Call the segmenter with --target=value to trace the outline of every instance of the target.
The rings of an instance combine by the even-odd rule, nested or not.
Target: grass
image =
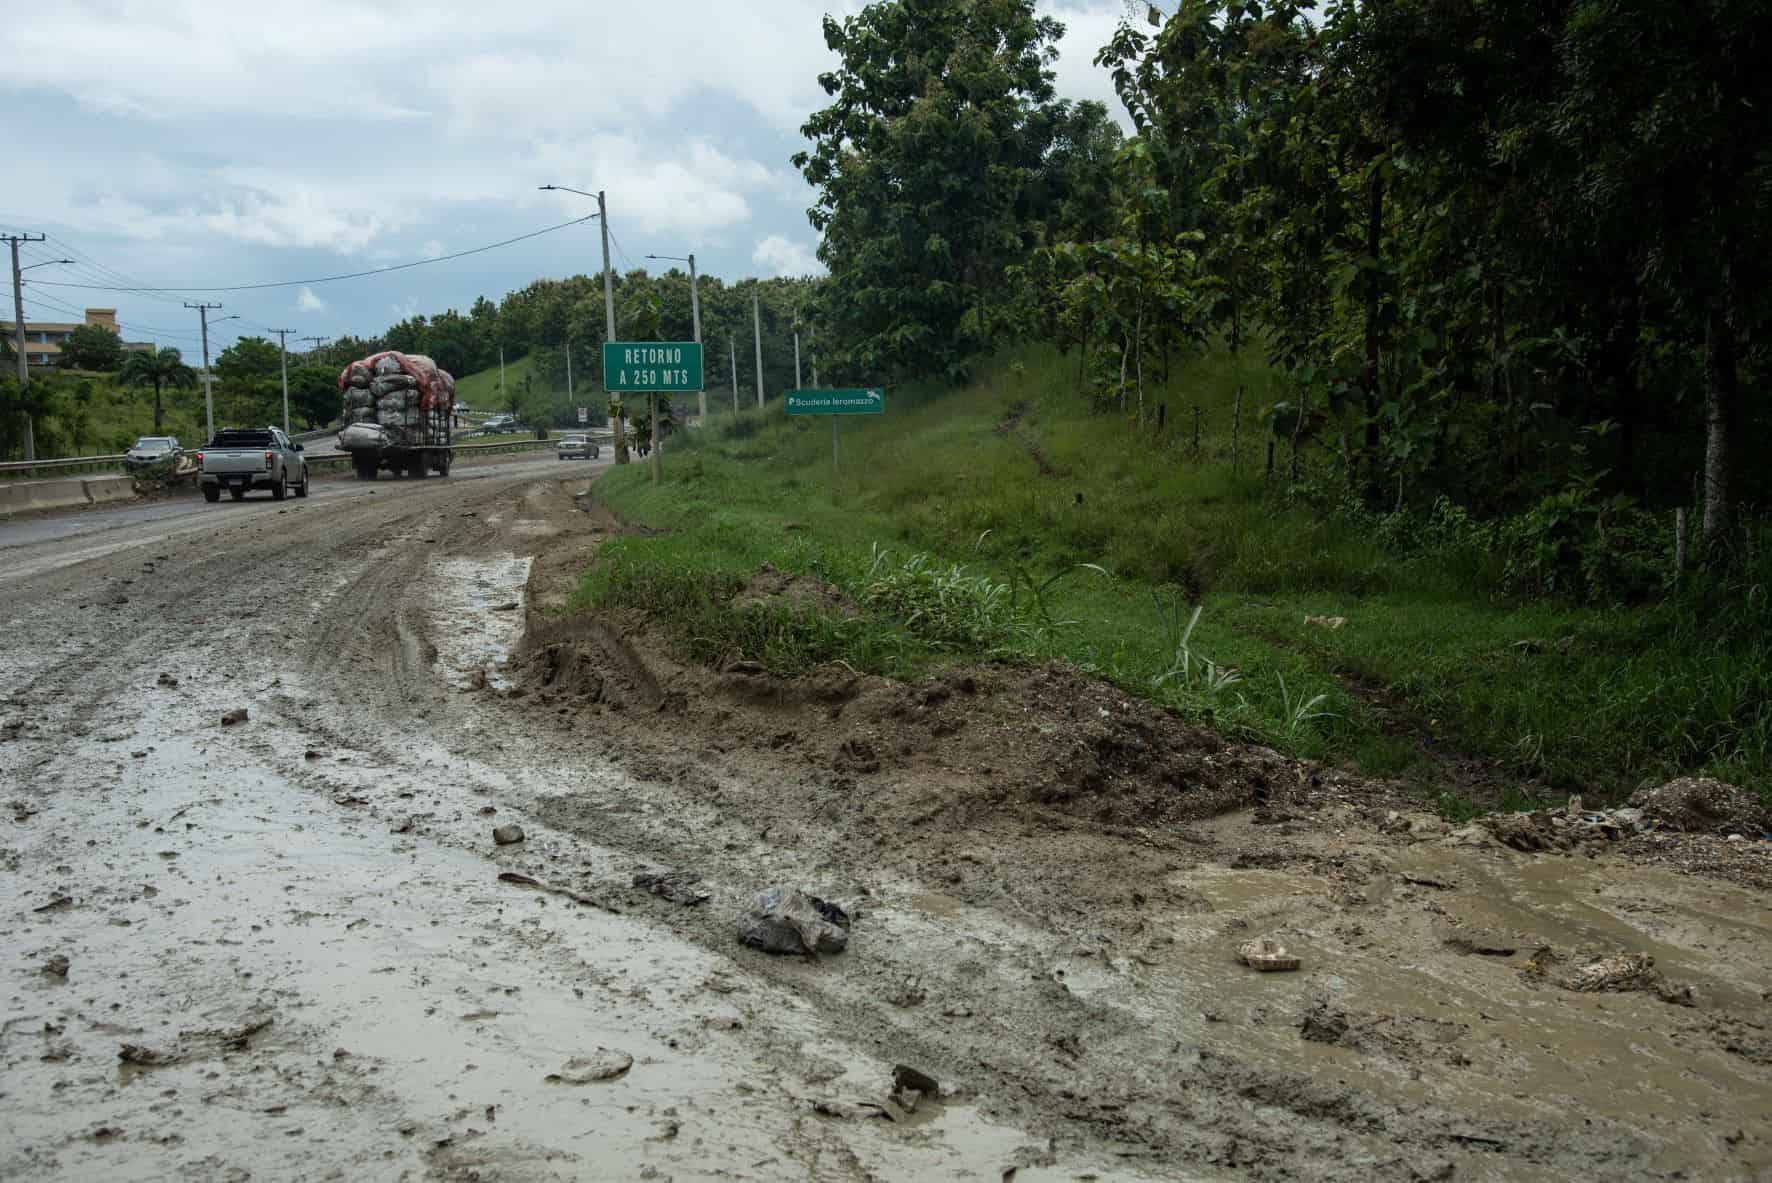
[[[1092,416],[1073,390],[1075,360],[1035,346],[995,358],[970,385],[910,384],[889,390],[886,416],[842,421],[843,467],[832,471],[829,421],[783,417],[779,402],[734,423],[729,412],[667,447],[667,482],[653,488],[642,465],[610,471],[595,488],[619,514],[668,532],[614,543],[584,581],[583,603],[644,606],[671,623],[687,652],[709,662],[739,653],[788,673],[838,658],[860,668],[908,677],[951,660],[1037,661],[1057,657],[1222,731],[1373,774],[1414,779],[1455,813],[1471,804],[1423,749],[1479,757],[1494,768],[1492,798],[1551,788],[1612,797],[1669,774],[1706,771],[1765,790],[1772,786],[1772,642],[1754,620],[1718,631],[1694,627],[1695,615],[1666,605],[1620,610],[1503,598],[1474,584],[1459,564],[1387,550],[1364,525],[1291,499],[1264,481],[1265,431],[1258,411],[1283,395],[1259,360],[1216,353],[1181,364],[1146,399],[1167,409],[1165,434],[1114,412]],[[816,617],[789,605],[731,611],[730,599],[762,562],[838,585],[860,609],[854,618]]]

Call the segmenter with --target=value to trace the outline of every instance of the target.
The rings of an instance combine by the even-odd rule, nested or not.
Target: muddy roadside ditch
[[[1548,1178],[1599,1164],[1624,1177],[1755,1178],[1772,1168],[1772,1149],[1755,1115],[1772,1107],[1770,844],[1709,833],[1577,831],[1523,850],[1484,825],[1450,826],[1411,791],[1225,740],[1061,666],[959,668],[911,686],[834,667],[784,680],[733,654],[719,670],[685,664],[646,614],[588,615],[566,607],[587,565],[623,525],[564,486],[548,509],[557,532],[535,555],[527,580],[521,638],[504,686],[481,691],[534,725],[530,733],[584,736],[645,790],[631,803],[553,793],[530,807],[551,826],[646,851],[660,866],[754,887],[787,878],[854,907],[857,940],[839,957],[771,970],[827,1010],[842,1012],[881,1055],[915,1057],[1020,1123],[1106,1146],[1144,1166],[1190,1163],[1259,1178]],[[663,920],[711,947],[733,948],[731,915],[658,905]],[[1236,960],[1239,945],[1269,937],[1299,957],[1299,971],[1261,975]],[[806,595],[780,580],[774,594]]]

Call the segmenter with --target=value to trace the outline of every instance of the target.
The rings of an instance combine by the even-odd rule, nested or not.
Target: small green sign
[[[703,367],[702,344],[694,342],[605,342],[602,348],[604,386],[609,392],[685,392],[703,390]]]
[[[882,414],[884,410],[884,393],[882,388],[863,388],[859,389],[831,389],[827,390],[807,389],[789,391],[784,398],[787,415],[817,415]]]

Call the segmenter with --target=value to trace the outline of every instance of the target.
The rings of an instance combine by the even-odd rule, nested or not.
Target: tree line
[[[830,276],[819,309],[838,358],[874,378],[949,368],[1005,339],[1043,339],[1078,352],[1078,396],[1142,423],[1144,378],[1208,349],[1259,350],[1284,377],[1286,398],[1262,409],[1270,431],[1293,446],[1318,447],[1363,504],[1395,510],[1447,496],[1481,514],[1521,513],[1553,505],[1591,531],[1637,508],[1695,507],[1705,553],[1724,558],[1738,541],[1744,508],[1765,503],[1770,476],[1749,458],[1772,416],[1756,392],[1767,365],[1765,269],[1772,197],[1772,79],[1760,52],[1772,39],[1772,14],[1760,5],[1579,0],[1503,6],[1476,0],[1185,0],[1168,16],[1153,8],[1123,21],[1099,54],[1134,129],[1123,138],[1099,107],[1056,100],[1051,69],[1062,27],[1027,0],[885,0],[823,28],[838,65],[819,80],[832,101],[804,124],[811,146],[794,159],[817,193],[810,214]]]

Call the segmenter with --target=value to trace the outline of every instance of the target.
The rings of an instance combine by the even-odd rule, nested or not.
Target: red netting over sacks
[[[365,387],[386,368],[378,364],[390,358],[401,372],[415,380],[420,396],[418,408],[425,411],[439,409],[447,413],[453,410],[455,398],[455,385],[452,375],[438,367],[432,359],[423,355],[410,355],[390,350],[371,355],[350,364],[341,371],[338,382],[341,393],[351,386]],[[363,380],[353,382],[353,374]]]

